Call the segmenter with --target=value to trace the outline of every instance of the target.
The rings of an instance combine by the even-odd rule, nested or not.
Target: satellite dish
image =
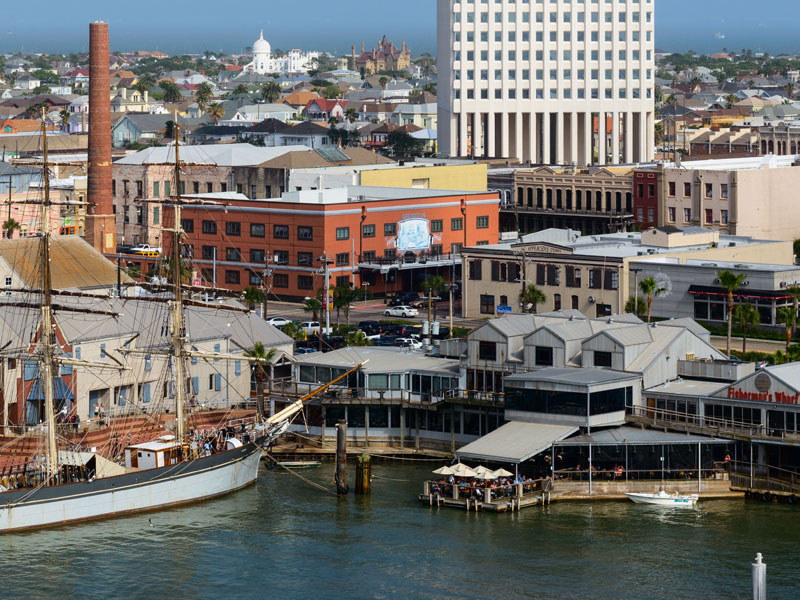
[[[671,295],[672,291],[672,284],[671,280],[664,272],[658,272],[653,275],[653,279],[655,280],[658,285],[657,287],[663,291],[659,295],[659,297],[663,298]]]

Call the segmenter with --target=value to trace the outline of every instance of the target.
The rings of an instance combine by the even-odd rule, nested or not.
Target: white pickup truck
[[[131,253],[140,255],[149,256],[157,256],[161,254],[161,247],[153,247],[148,244],[139,244],[131,249]]]

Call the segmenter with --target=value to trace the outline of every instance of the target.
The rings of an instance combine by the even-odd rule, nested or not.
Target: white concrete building
[[[294,74],[305,73],[312,69],[316,68],[320,52],[303,52],[298,49],[293,49],[283,56],[273,56],[271,46],[263,37],[263,30],[259,38],[252,46],[253,52],[253,61],[244,67],[243,73],[253,73],[261,75],[273,73]]]
[[[439,146],[441,155],[516,158],[526,162],[548,164],[609,164],[652,160],[654,149],[654,0],[570,0],[489,2],[485,0],[438,0],[438,52]]]

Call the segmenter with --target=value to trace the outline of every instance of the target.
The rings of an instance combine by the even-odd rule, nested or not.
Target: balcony
[[[377,257],[372,257],[368,255],[358,255],[358,267],[364,269],[374,270],[386,273],[392,270],[404,270],[437,267],[448,267],[461,264],[461,254],[430,254],[424,253],[416,254],[409,252],[403,256],[399,256],[395,258]]]

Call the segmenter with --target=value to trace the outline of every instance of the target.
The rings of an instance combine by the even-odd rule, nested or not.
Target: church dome
[[[263,32],[262,30],[260,37],[253,45],[253,53],[257,55],[258,54],[271,54],[271,47],[269,43],[263,38]]]

